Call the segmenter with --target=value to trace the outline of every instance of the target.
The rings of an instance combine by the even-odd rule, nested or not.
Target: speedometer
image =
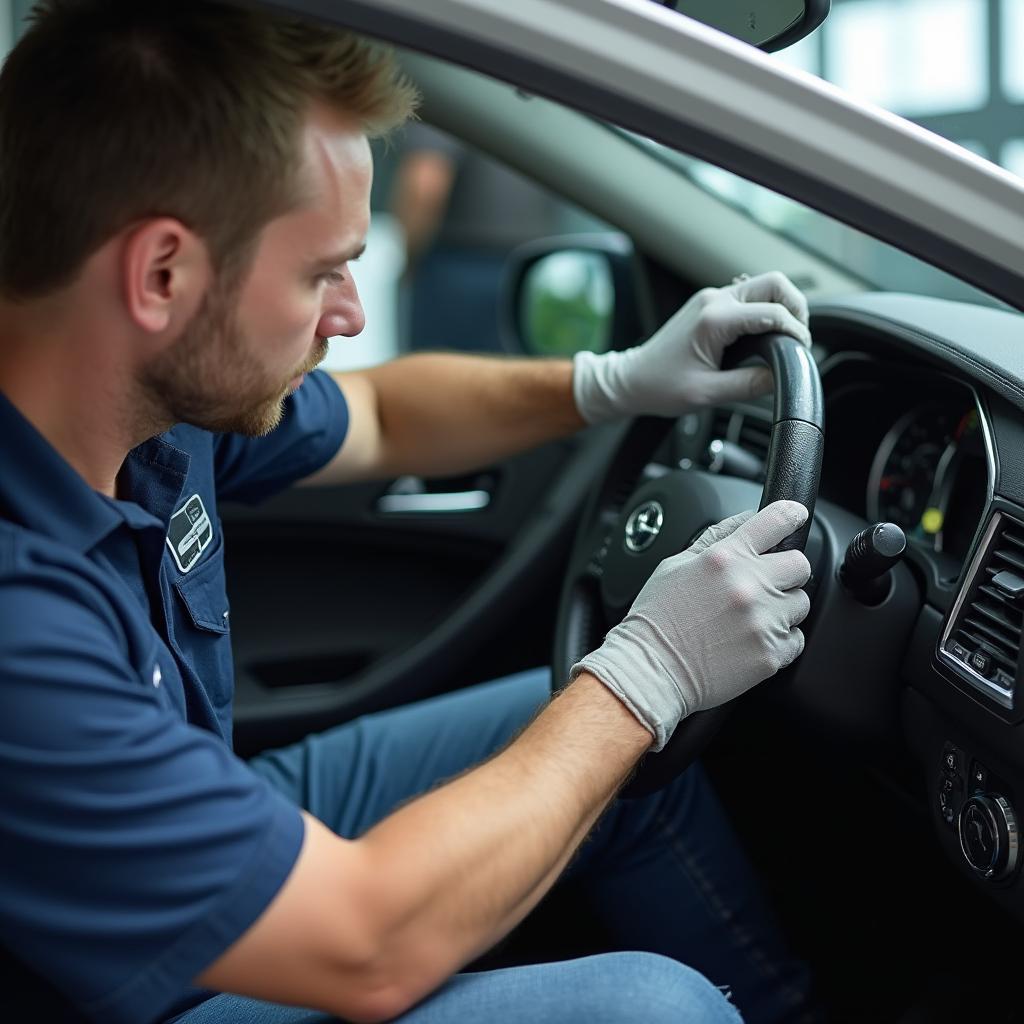
[[[976,411],[931,405],[917,407],[896,422],[883,439],[874,459],[868,483],[867,508],[869,517],[876,521],[891,521],[902,527],[908,536],[942,551],[942,536],[946,518],[949,490],[945,477],[957,462],[957,453],[964,447],[973,447],[978,431],[978,420]]]

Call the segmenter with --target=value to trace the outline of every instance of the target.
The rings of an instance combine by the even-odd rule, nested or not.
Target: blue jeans
[[[404,1024],[450,1024],[489,1019],[498,1024],[618,1024],[625,1021],[734,1024],[739,1008],[748,1024],[775,1024],[816,1019],[807,1005],[807,970],[788,954],[729,825],[702,770],[696,765],[664,790],[645,799],[614,803],[565,873],[584,890],[595,914],[621,949],[632,950],[557,963],[460,974],[399,1020]],[[488,757],[516,735],[549,697],[549,673],[537,670],[358,720],[253,759],[252,767],[339,834],[355,838],[407,800]],[[183,1015],[180,1024],[327,1024],[325,1015],[220,994]]]

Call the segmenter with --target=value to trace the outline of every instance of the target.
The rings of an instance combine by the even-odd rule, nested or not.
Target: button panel
[[[967,648],[958,642],[953,641],[948,645],[947,650],[957,659],[966,663],[970,657],[970,653]]]
[[[991,654],[983,650],[976,650],[970,657],[969,663],[971,668],[987,679],[992,675],[994,664],[994,660]]]
[[[938,781],[938,804],[940,816],[948,827],[954,828],[963,802],[966,785],[964,774],[965,758],[962,750],[949,741],[943,747],[940,775]]]
[[[1009,694],[1013,694],[1015,683],[1014,676],[1004,668],[999,666],[990,652],[982,648],[972,650],[957,641],[949,640],[943,649],[945,653],[982,678],[992,682]]]
[[[939,803],[940,813],[944,821],[948,826],[952,827],[956,821],[963,795],[963,788],[958,780],[945,776],[940,783],[939,792]]]
[[[944,825],[955,834],[964,860],[978,876],[994,883],[1001,882],[1008,883],[1016,873],[1018,865],[1018,842],[1015,813],[1009,796],[1011,787],[968,749],[948,739],[943,743],[934,790],[938,813]]]

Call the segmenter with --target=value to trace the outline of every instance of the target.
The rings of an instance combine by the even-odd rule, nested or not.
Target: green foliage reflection
[[[584,350],[603,352],[610,347],[614,304],[614,290],[609,267],[604,255],[580,250],[567,250],[544,257],[531,267],[525,279],[521,298],[520,317],[524,344],[531,353],[544,356],[569,356]]]

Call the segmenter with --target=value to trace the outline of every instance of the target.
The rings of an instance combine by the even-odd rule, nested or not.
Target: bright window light
[[[817,32],[775,54],[776,58],[782,62],[789,65],[819,76],[821,72]]]
[[[987,146],[983,143],[974,139],[959,139],[954,141],[962,147],[988,160],[992,159]]]
[[[399,348],[397,311],[399,282],[405,260],[402,233],[397,221],[385,211],[374,211],[364,256],[348,268],[357,286],[366,315],[366,329],[356,338],[330,338],[330,351],[322,366],[326,370],[348,371],[378,364],[397,355]]]
[[[1024,139],[1012,139],[1004,143],[1000,157],[1000,162],[1004,168],[1019,176],[1024,178]]]
[[[824,26],[827,77],[853,95],[903,115],[911,117],[978,109],[988,101],[987,14],[986,0],[862,0],[834,7]]]
[[[1024,0],[1003,0],[1003,22],[1001,34],[1002,46],[1002,66],[1003,88],[1007,98],[1013,102],[1024,102]]]

